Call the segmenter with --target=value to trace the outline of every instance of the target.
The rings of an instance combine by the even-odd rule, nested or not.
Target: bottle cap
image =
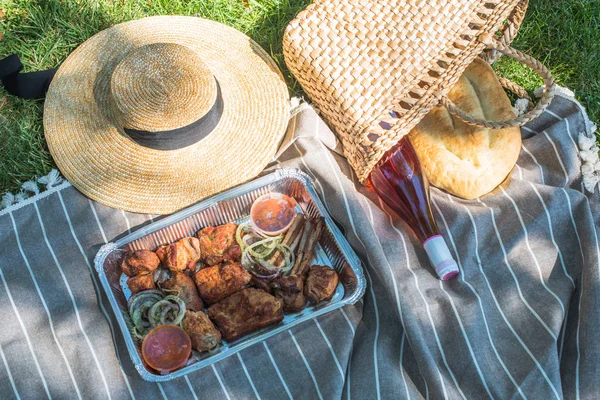
[[[458,275],[459,271],[457,264],[453,258],[445,241],[441,235],[436,235],[429,238],[423,242],[423,246],[430,260],[430,261],[441,280],[447,280]]]

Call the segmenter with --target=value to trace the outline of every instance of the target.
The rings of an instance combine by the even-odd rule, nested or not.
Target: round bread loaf
[[[411,142],[415,148],[425,174],[432,185],[445,190],[452,194],[467,199],[473,199],[488,193],[502,183],[513,168],[519,155],[521,144],[520,128],[516,127],[496,130],[469,125],[452,115],[441,105],[431,110],[410,133]],[[450,91],[448,96],[456,105],[472,115],[489,120],[503,120],[513,118],[514,114],[510,101],[490,65],[478,57],[465,71],[457,83]]]

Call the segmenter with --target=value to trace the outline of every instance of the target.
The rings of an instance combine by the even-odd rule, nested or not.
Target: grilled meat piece
[[[203,301],[208,304],[213,304],[236,292],[249,283],[251,279],[251,275],[243,268],[241,264],[237,262],[230,261],[219,265],[203,269],[197,272],[194,277],[199,293]]]
[[[304,294],[304,277],[300,275],[290,275],[276,278],[271,281],[271,287],[274,289],[275,297],[282,299],[283,303],[284,311],[289,312],[297,312],[303,309],[306,304],[306,298]]]
[[[318,303],[322,301],[331,299],[337,287],[339,280],[339,278],[335,270],[327,266],[312,265],[310,268],[304,289],[304,293],[309,300],[315,303]]]
[[[198,294],[196,286],[191,278],[184,273],[175,271],[171,271],[171,278],[160,284],[161,288],[170,293],[168,294],[175,294],[185,302],[187,310],[200,311],[203,309],[203,303]]]
[[[225,261],[240,261],[241,257],[241,250],[235,239],[237,225],[232,223],[227,224],[214,227],[207,227],[199,231],[197,235],[200,245],[202,255],[202,259],[207,265],[212,266],[216,265]]]
[[[259,278],[253,275],[250,282],[250,286],[263,290],[268,293],[271,293],[272,289],[270,285],[271,280],[269,279]]]
[[[182,322],[183,329],[187,332],[191,339],[192,347],[199,352],[203,352],[208,351],[216,347],[221,341],[221,334],[204,312],[200,311],[195,312],[191,311],[187,311]]]
[[[156,252],[161,261],[164,266],[173,271],[183,271],[187,269],[194,271],[196,264],[201,259],[201,253],[198,239],[191,237],[187,237],[181,239],[174,243],[166,246],[162,246],[157,249]]]
[[[155,253],[149,250],[138,250],[133,252],[128,252],[124,257],[121,265],[123,273],[130,277],[142,274],[147,274],[155,270],[161,262]]]
[[[225,340],[233,340],[263,327],[277,323],[283,320],[283,301],[259,289],[251,288],[246,288],[232,295],[218,303],[208,308],[208,314],[211,319],[218,327],[222,333]]]
[[[141,291],[155,288],[154,275],[153,273],[149,273],[151,274],[132,276],[127,279],[127,284],[132,293],[133,294],[137,293]]]
[[[166,266],[166,250],[169,246],[167,243],[166,245],[162,245],[158,247],[155,251],[155,253],[159,259],[163,266]]]

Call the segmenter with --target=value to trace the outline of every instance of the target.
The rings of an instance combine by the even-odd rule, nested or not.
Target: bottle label
[[[445,241],[441,235],[436,235],[429,238],[423,242],[423,246],[430,260],[430,261],[439,277],[443,280],[449,279],[457,275],[459,271],[456,263],[451,254]]]

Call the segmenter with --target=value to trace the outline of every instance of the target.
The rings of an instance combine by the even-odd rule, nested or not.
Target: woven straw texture
[[[170,43],[157,43],[144,46],[129,52],[113,71],[110,84],[113,107],[121,127],[156,132],[171,130],[188,125],[201,118],[211,109],[217,98],[217,84],[210,70],[195,52],[181,45]]]
[[[193,17],[158,16],[124,23],[100,32],[79,46],[60,67],[48,91],[44,111],[45,136],[52,154],[60,170],[72,184],[89,197],[112,207],[137,212],[160,214],[170,213],[199,200],[255,177],[273,157],[285,132],[289,116],[289,96],[287,88],[275,64],[259,46],[246,36],[232,28],[215,22]],[[185,126],[203,116],[214,103],[217,93],[216,81],[219,85],[223,102],[223,113],[217,127],[203,139],[192,145],[177,150],[163,151],[141,146],[128,137],[123,128],[160,132]]]
[[[345,154],[361,182],[366,182],[372,169],[384,154],[416,125],[442,98],[453,86],[466,68],[487,46],[477,39],[482,33],[499,34],[500,41],[508,44],[514,38],[529,2],[521,0],[491,0],[475,1],[453,0],[353,0],[342,2],[331,0],[321,0],[310,5],[291,22],[284,35],[284,55],[287,64],[306,92],[320,109],[324,118],[342,140]],[[498,55],[489,50],[482,55],[490,61]]]

